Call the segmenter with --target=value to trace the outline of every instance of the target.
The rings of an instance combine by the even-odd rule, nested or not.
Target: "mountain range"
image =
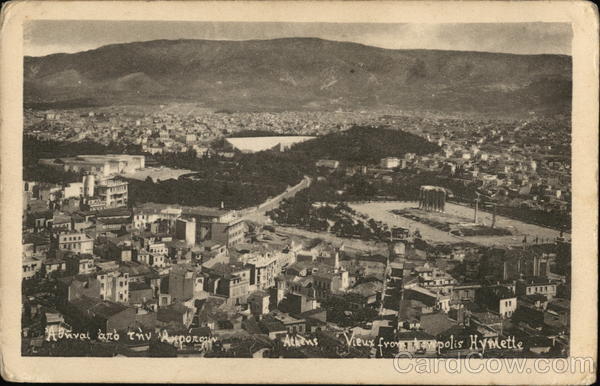
[[[377,109],[476,113],[501,116],[534,112],[544,115],[568,114],[571,107],[571,57],[560,55],[520,55],[497,53],[429,50],[391,50],[354,43],[323,40],[315,38],[284,38],[271,40],[227,41],[195,40],[161,40],[109,45],[83,52],[24,58],[24,94],[26,107],[38,108],[167,103],[181,101],[197,103],[211,108],[240,111],[319,110],[325,111]]]

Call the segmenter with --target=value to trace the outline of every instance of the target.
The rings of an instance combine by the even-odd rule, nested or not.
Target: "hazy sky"
[[[61,52],[76,52],[96,48],[107,44],[162,39],[176,39],[181,38],[194,39],[229,40],[268,39],[286,37],[317,37],[330,40],[349,41],[386,48],[401,49],[437,49],[500,52],[522,54],[571,54],[572,29],[568,23],[487,23],[465,24],[428,24],[336,23],[197,22],[145,21],[53,21],[29,21],[25,26],[25,55],[38,56]]]

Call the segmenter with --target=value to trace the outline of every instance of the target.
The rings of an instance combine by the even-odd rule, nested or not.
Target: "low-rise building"
[[[92,255],[88,254],[79,254],[77,255],[69,255],[65,257],[67,272],[74,275],[83,274],[87,274],[94,273],[96,270],[94,263],[94,259]]]
[[[400,159],[396,157],[385,157],[387,158],[382,158],[380,164],[381,167],[387,169],[392,169],[396,168],[400,166]]]
[[[42,260],[34,257],[23,257],[22,266],[22,276],[24,280],[30,279],[34,277],[37,273],[41,271],[42,267]]]
[[[256,291],[248,296],[247,301],[249,305],[251,313],[254,315],[266,315],[269,311],[269,301],[270,297],[269,293],[262,291]]]
[[[236,305],[246,303],[249,292],[250,282],[250,276],[251,268],[239,263],[237,264],[217,264],[210,268],[205,269],[206,278],[204,287],[207,292],[223,296],[227,298],[228,303]]]
[[[90,237],[84,232],[68,232],[66,233],[62,233],[58,235],[58,246],[59,250],[68,251],[84,254],[89,254],[93,253],[94,244],[94,240]]]
[[[498,314],[503,318],[511,317],[517,308],[517,298],[514,292],[510,289],[504,286],[494,286],[492,287],[484,287],[477,290],[475,301],[486,309]]]
[[[557,285],[549,280],[545,278],[528,278],[526,279],[518,280],[516,283],[516,289],[517,295],[528,295],[539,294],[547,296],[548,300],[552,300],[556,296],[557,292]]]
[[[340,162],[336,160],[321,159],[316,162],[316,166],[319,167],[327,168],[332,169],[337,169],[339,166]]]
[[[66,267],[66,263],[64,260],[60,259],[46,259],[42,264],[42,271],[45,276],[48,276],[55,272],[59,273],[66,272],[67,268]]]

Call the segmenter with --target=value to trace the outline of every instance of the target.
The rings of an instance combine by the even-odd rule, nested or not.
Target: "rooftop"
[[[280,332],[287,331],[285,325],[281,322],[277,320],[271,319],[266,319],[262,321],[261,320],[260,325],[268,332]]]
[[[413,339],[422,340],[435,340],[436,338],[430,334],[427,333],[422,331],[409,331],[405,332],[398,332],[397,337],[398,341],[415,340]]]
[[[442,313],[435,313],[431,314],[421,315],[420,325],[423,330],[428,333],[436,336],[446,331],[457,324],[454,320],[451,319],[446,315]]]
[[[83,297],[71,301],[71,306],[72,305],[81,311],[90,312],[96,316],[107,319],[113,316],[126,310],[128,307],[124,306],[124,305],[108,301],[104,301],[83,296]]]
[[[549,285],[553,284],[549,279],[542,277],[528,277],[530,278],[525,278],[521,281],[528,285]]]
[[[221,217],[226,215],[231,212],[226,210],[216,208],[204,207],[196,206],[198,207],[182,207],[182,213],[189,216],[215,217]]]
[[[95,213],[98,218],[105,217],[115,217],[117,216],[122,217],[127,216],[131,216],[132,212],[131,209],[127,208],[109,208],[107,209],[99,210]]]

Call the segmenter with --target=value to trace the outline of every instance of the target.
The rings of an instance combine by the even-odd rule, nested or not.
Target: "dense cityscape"
[[[570,118],[530,115],[526,118],[502,120],[382,110],[322,112],[240,112],[208,109],[191,104],[25,110],[23,201],[23,278],[22,355],[61,356],[138,356],[316,358],[383,358],[404,352],[416,356],[439,357],[476,353],[484,357],[563,357],[569,354],[571,185]]]

